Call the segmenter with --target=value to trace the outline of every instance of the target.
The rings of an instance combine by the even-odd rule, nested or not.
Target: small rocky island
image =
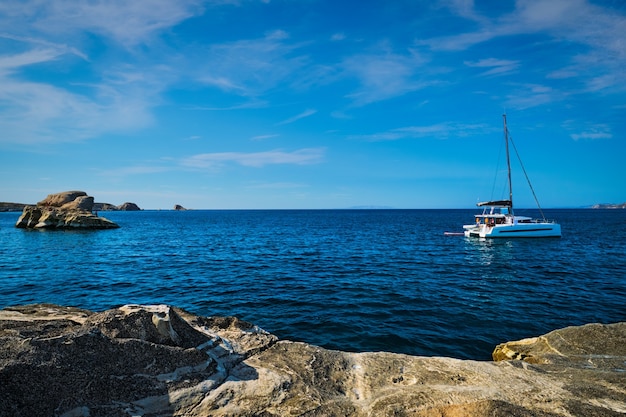
[[[555,417],[590,416],[623,416],[626,410],[626,323],[588,325],[557,330],[543,336],[498,345],[493,354],[494,362],[462,360],[440,357],[420,357],[389,353],[351,353],[329,350],[304,343],[281,340],[252,324],[230,317],[203,317],[166,305],[127,305],[102,312],[95,312],[69,307],[39,304],[0,309],[0,416],[60,416],[64,417],[95,416],[338,416],[496,417],[515,416]]]
[[[25,206],[21,215],[16,224],[16,228],[41,229],[110,229],[119,227],[117,224],[103,217],[99,217],[92,212],[94,205],[94,198],[81,191],[68,191],[60,193],[51,194],[34,206],[29,205]]]
[[[626,202],[619,204],[595,204],[590,208],[597,209],[626,209]]]

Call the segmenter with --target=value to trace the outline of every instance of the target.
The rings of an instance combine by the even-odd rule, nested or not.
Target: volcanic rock
[[[626,323],[581,326],[555,331],[529,342],[520,341],[525,353],[513,357],[536,358],[531,361],[510,360],[487,362],[421,357],[387,353],[346,353],[297,342],[283,341],[251,324],[231,317],[201,317],[174,307],[129,305],[99,313],[73,308],[50,305],[33,305],[0,309],[0,416],[32,416],[36,415],[81,416],[402,416],[432,417],[437,416],[536,416],[540,417],[573,416],[619,416],[626,412],[626,381],[624,377],[626,354]],[[510,342],[508,350],[518,351],[516,342]]]

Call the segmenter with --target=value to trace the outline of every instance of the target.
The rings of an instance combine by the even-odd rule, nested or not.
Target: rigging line
[[[524,166],[515,145],[513,140],[511,136],[507,129],[508,136],[516,155],[521,167],[529,186],[540,213],[544,221],[546,220],[545,216],[542,210],[537,197],[531,183]]]

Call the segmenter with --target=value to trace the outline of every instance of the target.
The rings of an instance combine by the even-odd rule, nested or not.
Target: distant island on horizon
[[[590,207],[593,209],[626,209],[626,202],[619,204],[595,204]]]
[[[568,207],[573,209],[626,209],[626,202],[616,204],[614,203],[599,203],[588,206],[573,207]],[[0,212],[20,212],[24,210],[24,207],[35,204],[16,203],[8,202],[0,202]],[[125,210],[125,208],[106,203],[95,203],[94,209],[100,211],[112,211]],[[366,210],[375,210],[379,209],[384,210],[394,209],[394,207],[388,206],[363,205],[361,206],[356,206],[348,207],[349,210],[361,209]],[[181,206],[176,205],[173,210],[189,210]],[[162,210],[160,209],[152,209],[155,210]],[[564,208],[569,208],[567,207],[561,207]]]

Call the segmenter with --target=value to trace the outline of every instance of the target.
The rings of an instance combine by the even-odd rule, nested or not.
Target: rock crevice
[[[300,342],[282,341],[254,325],[231,317],[201,317],[178,308],[162,305],[128,305],[98,313],[53,305],[31,305],[0,310],[0,416],[56,415],[61,416],[262,416],[466,416],[568,416],[616,416],[626,414],[626,322],[607,325],[594,324],[557,330],[540,337],[499,345],[494,352],[495,362],[481,362],[439,357],[419,357],[381,352],[351,353],[330,350]]]
[[[94,198],[81,191],[69,191],[60,193],[48,195],[44,200],[38,202],[36,206],[26,206],[16,224],[17,228],[38,229],[110,229],[119,227],[117,224],[105,218],[99,217],[91,212],[94,206]]]

